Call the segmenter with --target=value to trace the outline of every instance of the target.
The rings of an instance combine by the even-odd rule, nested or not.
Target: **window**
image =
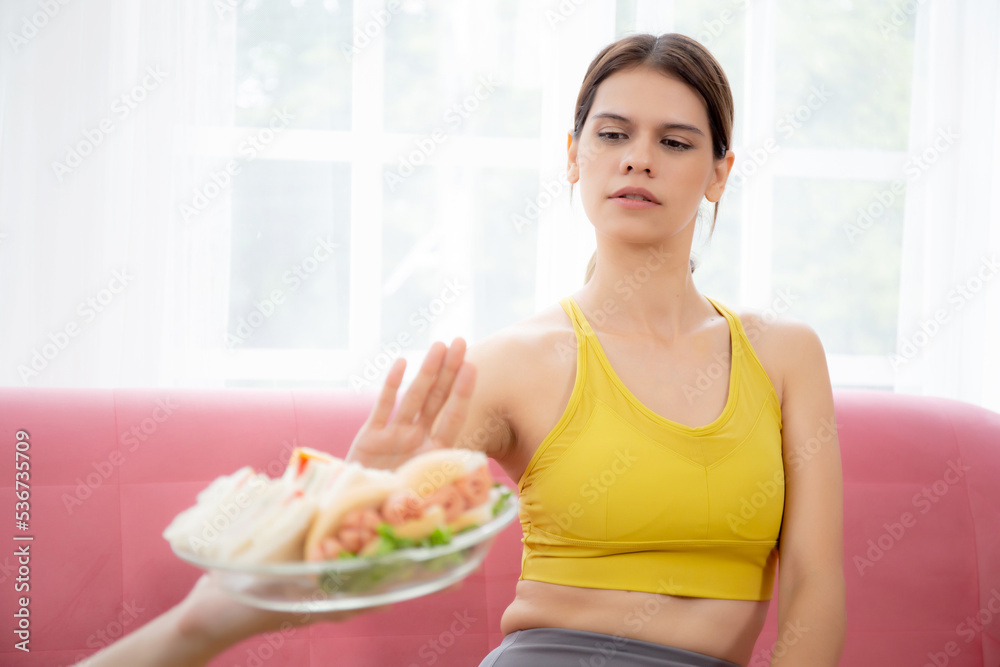
[[[702,292],[731,304],[775,310],[812,324],[825,344],[835,385],[891,387],[893,379],[887,356],[895,350],[903,191],[894,186],[906,167],[914,16],[886,31],[890,3],[719,0],[697,3],[609,0],[545,5],[527,0],[491,0],[473,3],[312,1],[269,3],[247,1],[236,9],[234,123],[244,136],[264,131],[282,109],[294,118],[233,178],[228,329],[210,371],[231,385],[323,385],[375,391],[396,355],[408,358],[408,382],[431,342],[461,334],[472,342],[528,316],[580,285],[594,242],[592,228],[560,179],[576,93],[588,60],[607,42],[633,32],[683,32],[708,45],[728,73],[736,104],[735,150],[738,157],[710,244],[697,237],[692,251],[700,262],[694,278]]]

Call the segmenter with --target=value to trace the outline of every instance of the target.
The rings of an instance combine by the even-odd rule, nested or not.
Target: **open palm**
[[[433,449],[453,447],[468,414],[468,407],[475,380],[475,366],[463,362],[466,346],[465,340],[459,337],[452,341],[450,348],[438,341],[432,344],[418,374],[407,391],[395,415],[389,420],[404,373],[406,361],[400,357],[391,367],[382,390],[370,415],[354,439],[346,460],[358,462],[367,467],[393,469],[413,456]]]

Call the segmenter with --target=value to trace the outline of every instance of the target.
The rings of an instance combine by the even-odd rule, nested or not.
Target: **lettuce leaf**
[[[498,515],[513,493],[509,490],[505,490],[501,495],[499,499],[495,502],[492,508],[492,516],[495,517]],[[500,486],[499,484],[494,486]]]
[[[429,547],[450,544],[452,537],[452,532],[446,527],[438,527],[428,536],[419,540],[400,537],[396,535],[391,525],[383,522],[376,528],[381,540],[377,554],[382,555],[401,549],[419,547]]]

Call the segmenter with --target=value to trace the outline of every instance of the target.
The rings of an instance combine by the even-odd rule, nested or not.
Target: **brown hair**
[[[572,134],[574,140],[578,140],[591,109],[599,84],[613,73],[644,65],[684,81],[698,93],[706,103],[710,126],[713,154],[716,160],[724,158],[730,145],[734,120],[734,105],[728,79],[714,56],[697,41],[679,33],[667,33],[659,36],[648,34],[636,34],[625,37],[605,47],[590,63],[577,98],[574,128]],[[595,251],[586,268],[585,282],[589,281],[594,271],[597,255]],[[708,238],[713,234],[718,212],[717,201]],[[696,265],[694,259],[689,259],[692,274]],[[572,198],[572,184],[569,192]]]

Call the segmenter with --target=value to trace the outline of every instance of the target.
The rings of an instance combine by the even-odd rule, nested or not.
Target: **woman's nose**
[[[634,170],[639,171],[645,171],[651,176],[655,175],[653,172],[654,168],[653,159],[650,150],[639,142],[634,142],[629,147],[622,159],[622,172],[629,173]]]

